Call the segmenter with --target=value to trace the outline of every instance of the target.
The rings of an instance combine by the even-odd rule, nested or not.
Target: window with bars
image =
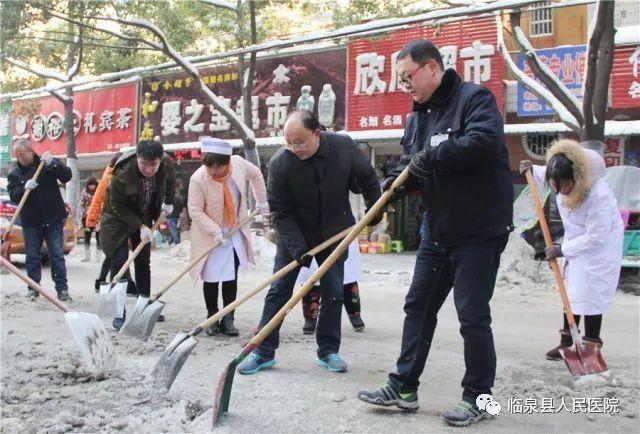
[[[532,37],[550,35],[553,33],[553,10],[547,6],[549,6],[549,1],[541,2],[532,4],[529,10],[529,14],[530,18],[529,23],[529,35]]]

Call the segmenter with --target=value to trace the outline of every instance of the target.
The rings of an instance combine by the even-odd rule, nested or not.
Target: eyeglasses
[[[398,83],[404,87],[408,87],[412,82],[414,75],[428,63],[425,63],[415,69],[414,71],[409,74],[405,74],[401,76]]]
[[[284,145],[286,149],[290,150],[291,151],[301,150],[305,148],[307,146],[307,142],[303,142],[303,143],[296,144],[292,144],[288,143]]]

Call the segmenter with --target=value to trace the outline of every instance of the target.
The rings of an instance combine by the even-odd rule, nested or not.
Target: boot
[[[598,348],[602,348],[603,344],[602,340],[598,338],[591,338],[584,336],[583,335],[582,340],[582,341],[585,346],[588,345],[594,345],[598,347]]]
[[[239,331],[234,325],[234,319],[232,315],[227,315],[222,318],[221,323],[221,328],[224,333],[229,336],[237,336],[239,335]]]
[[[355,313],[357,314],[349,315],[349,317],[350,321],[353,327],[354,331],[359,332],[360,332],[364,331],[365,325],[361,318],[360,313]]]
[[[305,318],[305,322],[303,326],[303,334],[307,335],[314,334],[316,327],[317,318]]]
[[[107,283],[104,281],[99,280],[101,279],[96,279],[94,283],[94,288],[96,293],[99,293],[100,288],[102,284]]]
[[[208,334],[206,335],[212,336],[216,335],[222,332],[218,321],[211,326],[209,327],[204,331]]]
[[[85,245],[84,250],[84,258],[80,261],[83,262],[89,262],[90,260],[91,255],[90,252],[90,246]]]
[[[549,360],[556,361],[563,360],[559,350],[563,348],[569,347],[573,345],[572,337],[569,331],[565,329],[561,329],[559,330],[561,337],[560,345],[559,345],[546,353],[546,359]]]

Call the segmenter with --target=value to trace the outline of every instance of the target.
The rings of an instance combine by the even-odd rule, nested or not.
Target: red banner
[[[633,46],[615,47],[611,81],[611,107],[616,109],[623,108],[640,108],[640,45]]]
[[[454,68],[464,80],[479,83],[490,89],[494,94],[501,111],[503,104],[503,61],[497,49],[496,23],[492,17],[471,19],[432,27],[416,27],[393,32],[381,38],[374,36],[369,39],[356,39],[348,45],[347,96],[347,131],[359,130],[392,129],[404,128],[407,115],[411,112],[412,102],[411,97],[405,93],[399,83],[399,77],[396,70],[396,58],[399,51],[410,40],[421,38],[429,39],[440,48],[446,68]]]
[[[135,141],[136,117],[137,83],[115,87],[74,93],[74,128],[76,143],[76,150],[78,154],[116,151],[122,147],[133,145]],[[13,134],[29,138],[36,152],[50,151],[55,155],[66,154],[66,136],[64,132],[64,108],[62,103],[53,97],[13,101]]]

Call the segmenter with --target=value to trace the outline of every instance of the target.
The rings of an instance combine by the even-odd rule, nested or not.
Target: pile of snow
[[[508,243],[501,257],[501,262],[496,283],[499,286],[519,286],[527,289],[531,288],[547,289],[549,285],[554,285],[554,280],[553,273],[546,261],[540,261],[534,260],[534,249],[516,232],[511,232]]]
[[[161,247],[154,250],[152,254],[154,260],[169,262],[180,262],[187,263],[189,260],[190,251],[191,247],[191,242],[188,240],[184,240],[179,244],[170,246],[164,245]]]

